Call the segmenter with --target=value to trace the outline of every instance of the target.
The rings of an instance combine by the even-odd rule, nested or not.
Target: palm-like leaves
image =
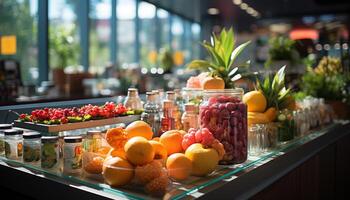
[[[211,59],[205,60],[194,60],[186,66],[190,69],[197,69],[203,71],[207,71],[211,72],[211,75],[221,77],[225,82],[227,88],[233,87],[232,81],[238,80],[241,76],[238,74],[236,74],[238,68],[233,66],[234,62],[250,42],[249,41],[240,45],[236,48],[235,47],[234,33],[232,28],[228,29],[230,30],[223,29],[218,37],[214,34],[212,35],[210,43],[206,41],[203,42],[202,45],[207,51]]]

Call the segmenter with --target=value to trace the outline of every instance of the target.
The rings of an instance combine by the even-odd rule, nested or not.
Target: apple
[[[204,148],[204,146],[203,145],[199,143],[195,143],[188,147],[185,153],[185,156],[189,158],[192,162],[192,175],[197,176],[205,176],[209,174],[215,170],[218,164],[219,160],[219,155],[217,151],[215,149],[211,148]]]

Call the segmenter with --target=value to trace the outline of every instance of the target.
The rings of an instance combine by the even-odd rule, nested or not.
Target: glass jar
[[[277,119],[279,123],[278,128],[278,140],[279,142],[284,143],[293,139],[295,139],[294,138],[296,134],[296,127],[295,120],[293,114],[293,112],[289,110],[282,110],[284,111],[279,111],[279,113]]]
[[[177,103],[176,100],[175,92],[173,91],[167,91],[166,94],[166,99],[172,101],[173,103],[173,107],[172,111],[173,113],[172,115],[174,119],[174,128],[178,130],[180,130],[182,129],[182,125],[181,120],[182,115],[180,107]]]
[[[5,139],[5,154],[6,158],[14,160],[18,160],[20,161],[22,160],[23,150],[23,135],[22,137],[23,131],[21,130],[13,129],[9,129],[4,131]]]
[[[98,151],[102,146],[102,142],[103,138],[102,136],[102,132],[98,130],[89,130],[86,135],[83,141],[83,145],[84,151],[91,152],[98,152]]]
[[[203,91],[202,89],[190,88],[183,88],[182,91],[182,95],[184,103],[192,103],[199,106],[203,99]]]
[[[175,121],[173,117],[173,107],[174,105],[173,101],[169,100],[164,100],[163,103],[163,115],[161,118],[161,123],[160,125],[159,134],[157,135],[161,136],[164,132],[175,129]]]
[[[215,138],[219,140],[224,146],[226,152],[223,158],[220,162],[222,164],[237,164],[246,161],[247,157],[247,106],[242,102],[243,90],[241,89],[225,89],[223,90],[208,90],[204,91],[203,101],[200,106],[200,127],[209,129]]]
[[[276,148],[278,145],[278,127],[279,123],[274,122],[270,122],[270,123],[265,124],[265,129],[267,136],[267,141],[266,139],[267,145],[266,143],[267,150],[270,150]]]
[[[183,130],[187,132],[190,128],[198,129],[198,113],[197,115],[198,106],[195,106],[197,105],[191,103],[187,103],[186,105],[185,103],[185,111],[182,116],[181,121],[183,126]]]
[[[12,129],[12,125],[10,124],[0,124],[0,156],[4,156],[5,154],[5,138],[4,131],[8,129]]]
[[[151,92],[147,92],[146,95],[147,100],[145,105],[144,106],[144,111],[141,115],[141,120],[144,121],[149,124],[152,128],[152,130],[156,137],[157,135],[158,134],[160,125],[160,114],[159,110],[160,110],[159,106],[157,102],[157,97],[155,93]]]
[[[39,165],[40,164],[41,144],[41,134],[37,132],[29,132],[23,134],[23,161],[29,163],[31,163],[35,165]]]
[[[267,133],[265,124],[253,124],[249,126],[248,138],[248,142],[249,154],[255,156],[257,156],[263,153],[267,150],[268,142]]]
[[[41,139],[41,168],[46,169],[48,169],[54,171],[59,171],[60,167],[59,144],[59,137],[57,136],[43,136]]]
[[[136,111],[139,111],[143,109],[142,107],[142,103],[140,98],[138,94],[138,90],[135,88],[130,88],[129,87],[127,96],[124,102],[124,106],[128,109]]]
[[[68,174],[79,174],[81,173],[82,165],[82,137],[80,136],[66,136],[68,137],[64,137],[63,158],[63,173]]]

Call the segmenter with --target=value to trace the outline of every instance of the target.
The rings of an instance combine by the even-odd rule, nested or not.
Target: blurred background
[[[207,54],[200,44],[204,40],[209,40],[211,32],[218,33],[225,27],[234,27],[236,44],[240,44],[248,40],[252,41],[238,61],[250,60],[249,66],[242,70],[248,76],[255,72],[274,71],[287,63],[288,81],[295,88],[300,88],[300,80],[308,67],[315,67],[324,56],[336,58],[345,72],[349,72],[349,20],[350,2],[345,0],[262,0],[256,1],[248,0],[107,0],[0,0],[0,105],[10,105],[31,102],[39,102],[113,96],[125,94],[129,87],[137,87],[141,93],[153,89],[172,89],[185,87],[187,78],[198,73],[186,69],[186,64],[193,59],[206,58]]]

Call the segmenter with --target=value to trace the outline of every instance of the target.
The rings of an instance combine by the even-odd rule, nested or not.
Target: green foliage
[[[242,44],[235,48],[235,42],[234,33],[232,28],[228,29],[230,30],[223,29],[218,37],[213,33],[211,38],[211,42],[203,41],[202,45],[207,51],[210,57],[208,60],[194,60],[186,66],[190,69],[194,69],[204,71],[209,71],[211,76],[217,76],[222,78],[225,82],[225,88],[233,88],[234,86],[233,82],[241,77],[241,75],[236,73],[238,71],[238,67],[233,66],[234,62],[243,50],[249,45],[250,41]]]
[[[165,72],[170,71],[174,66],[174,62],[172,52],[168,49],[162,49],[160,52],[159,61],[161,65],[162,69],[163,68]]]
[[[277,37],[274,37],[270,38],[269,43],[269,57],[265,64],[265,66],[270,66],[273,61],[283,60],[287,60],[294,64],[300,61],[300,56],[296,49],[295,45],[295,41],[292,40],[286,37],[280,36]]]

